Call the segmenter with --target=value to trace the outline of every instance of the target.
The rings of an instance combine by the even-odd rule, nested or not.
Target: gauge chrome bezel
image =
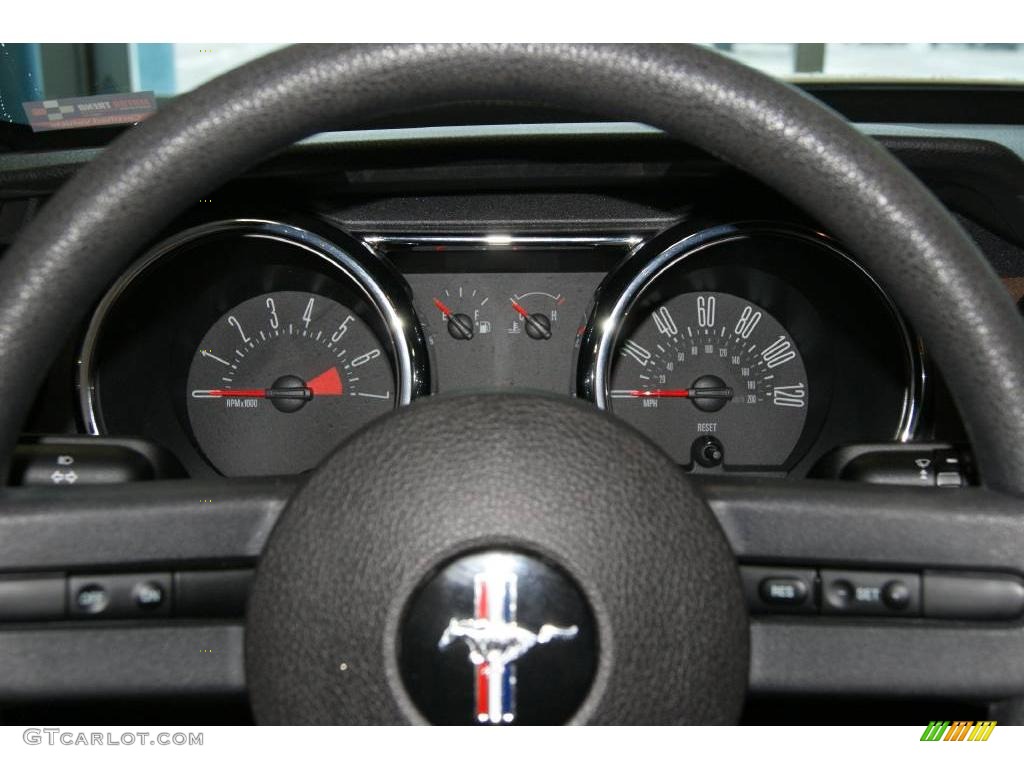
[[[894,439],[903,443],[911,441],[916,433],[927,380],[921,344],[914,341],[901,314],[888,294],[868,271],[826,234],[801,225],[751,221],[720,225],[692,232],[677,240],[648,260],[638,263],[632,257],[643,258],[641,252],[649,243],[637,249],[606,280],[598,290],[580,345],[577,389],[581,396],[593,402],[602,410],[608,410],[612,356],[630,312],[641,298],[660,276],[683,261],[708,248],[730,241],[760,235],[771,235],[802,239],[823,248],[853,267],[869,281],[890,311],[904,351],[908,379],[905,386],[903,404]]]
[[[407,306],[396,303],[393,298],[407,295],[399,277],[384,266],[372,250],[361,244],[367,260],[374,260],[379,266],[364,263],[329,238],[303,227],[276,220],[255,218],[237,218],[205,223],[182,231],[156,245],[136,261],[109,289],[94,311],[82,341],[77,362],[76,386],[83,425],[89,435],[105,435],[102,411],[99,405],[96,378],[98,370],[97,350],[107,316],[131,285],[158,262],[172,255],[183,247],[209,237],[230,234],[274,240],[302,249],[336,269],[357,287],[380,318],[392,349],[398,406],[407,405],[414,399],[429,392],[428,356],[420,324],[411,303]]]

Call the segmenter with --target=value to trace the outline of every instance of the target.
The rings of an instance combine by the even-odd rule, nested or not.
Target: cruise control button
[[[145,610],[151,610],[156,608],[165,602],[165,590],[163,586],[157,582],[153,581],[141,581],[134,586],[132,590],[132,596],[136,605]]]
[[[97,574],[82,576],[69,576],[68,581],[68,592],[71,617],[81,619],[135,619],[170,615],[172,589],[170,573],[138,573],[134,574]]]
[[[823,600],[822,611],[827,614],[871,615],[878,616],[915,616],[921,613],[921,580],[918,574],[866,571],[843,571],[822,569],[821,574]]]
[[[779,612],[784,613],[817,613],[815,589],[817,573],[814,569],[770,567],[744,565],[739,568],[746,601],[751,611],[759,613]]]
[[[893,580],[886,584],[882,590],[882,600],[888,607],[894,610],[901,610],[906,608],[910,604],[912,596],[910,589],[904,581]]]
[[[110,598],[106,589],[100,584],[91,583],[79,588],[74,595],[74,605],[76,612],[94,615],[101,613],[109,606]]]
[[[806,582],[799,578],[769,577],[761,581],[759,592],[763,602],[779,605],[800,605],[806,600],[809,592]]]
[[[854,587],[850,582],[843,580],[836,580],[828,584],[825,591],[827,604],[834,608],[841,609],[845,609],[849,604],[853,598],[854,592]]]

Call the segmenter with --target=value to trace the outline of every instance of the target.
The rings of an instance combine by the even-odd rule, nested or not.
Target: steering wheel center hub
[[[402,624],[399,662],[404,683],[417,709],[433,724],[559,724],[570,720],[589,692],[596,669],[597,637],[593,615],[581,591],[563,571],[539,558],[515,552],[489,551],[458,558],[430,577],[411,599]]]
[[[250,601],[246,668],[255,715],[262,722],[377,723],[731,722],[738,716],[746,687],[748,654],[747,619],[733,557],[713,515],[676,466],[646,439],[605,415],[567,398],[499,394],[432,398],[377,421],[343,446],[313,473],[280,519],[261,560]]]

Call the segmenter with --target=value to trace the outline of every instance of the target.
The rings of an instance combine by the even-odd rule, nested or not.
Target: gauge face
[[[492,333],[492,323],[490,319],[490,297],[481,289],[460,283],[456,286],[446,287],[440,297],[434,296],[432,302],[435,309],[441,313],[441,319],[449,337],[456,341],[469,341]]]
[[[515,314],[508,330],[510,334],[523,334],[530,339],[540,341],[549,341],[555,333],[555,327],[559,319],[559,310],[566,300],[563,296],[541,291],[534,291],[526,293],[515,294],[510,298],[511,306]]]
[[[346,436],[360,426],[396,407],[395,380],[389,356],[368,325],[352,310],[324,296],[300,291],[283,291],[259,295],[242,302],[218,319],[204,336],[192,360],[187,380],[187,411],[194,439],[207,458],[223,475],[236,476],[302,472],[313,467]]]
[[[799,440],[804,427],[810,394],[806,369],[797,347],[785,328],[763,308],[737,296],[719,291],[681,294],[655,307],[618,345],[612,367],[608,403],[611,410],[649,436],[680,464],[695,464],[706,467],[770,467],[783,465]]]

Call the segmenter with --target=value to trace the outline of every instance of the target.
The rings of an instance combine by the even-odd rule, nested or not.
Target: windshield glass
[[[160,100],[188,91],[247,61],[283,46],[276,44],[0,44],[0,119],[14,123],[28,123],[24,103],[86,96],[150,91]],[[1024,44],[930,44],[926,43],[882,44],[788,44],[718,43],[711,46],[773,75],[801,82],[902,82],[1024,84]]]

